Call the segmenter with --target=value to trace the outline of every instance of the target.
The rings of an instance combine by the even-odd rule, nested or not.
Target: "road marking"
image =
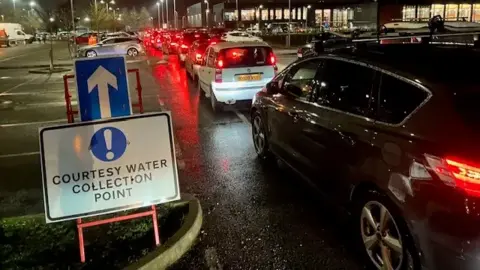
[[[0,124],[0,128],[4,128],[22,126],[40,124],[57,123],[61,122],[65,122],[68,121],[64,118],[61,119],[52,120],[46,121],[28,122],[17,123],[5,124]]]
[[[7,93],[1,95],[3,96],[7,96],[24,95],[42,95],[51,94],[64,93],[64,90],[53,90],[55,91],[39,92],[21,92]]]
[[[235,108],[233,108],[233,110],[235,113],[244,123],[249,124],[250,124],[250,121],[248,120],[246,116],[241,113]]]
[[[31,82],[36,79],[38,78],[36,77],[34,77],[29,80],[19,84],[1,93],[0,92],[0,96],[6,95],[7,93],[12,91],[22,86]]]
[[[52,102],[34,103],[24,104],[16,106],[15,109],[21,109],[32,108],[38,107],[36,108],[46,107],[65,106],[65,101],[59,101],[57,102]],[[77,105],[77,101],[71,101],[71,105]]]
[[[26,152],[22,153],[10,154],[0,155],[0,159],[5,158],[21,157],[26,156],[38,155],[40,153],[37,151],[35,152]]]

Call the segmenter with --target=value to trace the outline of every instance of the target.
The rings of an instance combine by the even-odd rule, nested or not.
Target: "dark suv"
[[[409,45],[366,45],[300,60],[287,67],[255,97],[251,111],[253,142],[258,155],[262,159],[277,157],[329,198],[349,210],[367,263],[374,269],[463,269],[480,269],[480,146],[478,142],[480,131],[480,77],[475,67],[467,63],[479,63],[479,53],[472,48],[413,44]]]

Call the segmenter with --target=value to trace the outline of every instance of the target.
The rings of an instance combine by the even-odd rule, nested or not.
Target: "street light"
[[[2,19],[3,22],[4,20],[4,15],[0,15],[0,16]]]
[[[156,3],[157,7],[157,19],[158,27],[161,28],[160,17],[160,2],[158,2]]]
[[[55,18],[51,17],[49,19],[50,22],[54,22],[55,20]]]
[[[206,10],[206,26],[208,29],[209,25],[209,2],[208,0],[204,0],[204,3],[207,5]]]
[[[36,4],[34,1],[31,1],[29,4],[32,9]]]
[[[161,27],[162,29],[165,22],[165,17],[164,13],[163,4],[164,0],[160,0],[161,5],[160,5],[162,17],[162,25]]]
[[[90,18],[89,17],[85,17],[84,20],[86,22],[90,22]]]
[[[310,10],[312,6],[310,4],[309,6],[308,4],[306,13],[305,18],[306,22],[305,26],[308,27],[308,16],[309,10]]]

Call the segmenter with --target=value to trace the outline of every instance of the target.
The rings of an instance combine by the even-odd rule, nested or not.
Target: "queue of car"
[[[208,38],[196,40],[189,45],[185,60],[185,72],[196,82],[200,95],[209,99],[214,111],[244,100],[251,100],[250,118],[252,125],[252,141],[259,159],[280,161],[295,172],[321,194],[349,213],[356,240],[368,269],[436,269],[440,270],[459,269],[471,270],[480,268],[480,210],[476,208],[480,202],[480,163],[476,140],[478,133],[478,110],[475,104],[479,95],[479,80],[471,66],[458,64],[480,60],[477,41],[473,46],[457,45],[451,42],[437,43],[386,44],[382,42],[354,43],[349,39],[325,36],[299,51],[299,59],[277,74],[275,56],[270,46],[262,41],[212,41]],[[431,66],[439,60],[443,61],[441,67]],[[221,33],[220,37],[233,35]]]

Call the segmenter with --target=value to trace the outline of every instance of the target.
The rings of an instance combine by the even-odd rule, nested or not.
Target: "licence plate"
[[[238,78],[238,81],[256,81],[261,80],[261,74],[249,74],[245,75],[240,75],[236,78]]]

